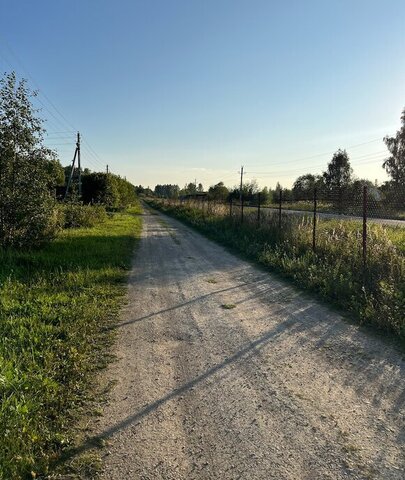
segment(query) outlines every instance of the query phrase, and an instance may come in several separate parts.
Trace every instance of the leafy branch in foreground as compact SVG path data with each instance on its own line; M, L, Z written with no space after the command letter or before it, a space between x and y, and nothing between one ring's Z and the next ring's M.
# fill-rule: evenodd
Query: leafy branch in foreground
M61 167L53 152L42 145L42 123L31 103L31 98L36 94L30 92L24 80L18 82L15 73L10 73L0 80L0 246L6 247L13 246L35 246L53 237L58 229L58 218L55 208L55 202L51 194L51 190L58 181L57 177L60 176Z

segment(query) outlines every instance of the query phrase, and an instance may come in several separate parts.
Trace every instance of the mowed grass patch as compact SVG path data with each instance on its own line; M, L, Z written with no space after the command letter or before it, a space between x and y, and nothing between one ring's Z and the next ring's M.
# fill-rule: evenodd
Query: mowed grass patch
M125 283L135 245L141 233L141 217L132 213L116 213L103 223L91 228L64 230L56 240L41 250L24 252L0 251L0 478L6 480L29 478L46 473L49 465L69 443L71 415L84 401L90 378L95 371L106 364L110 334L108 327L114 321L125 292Z

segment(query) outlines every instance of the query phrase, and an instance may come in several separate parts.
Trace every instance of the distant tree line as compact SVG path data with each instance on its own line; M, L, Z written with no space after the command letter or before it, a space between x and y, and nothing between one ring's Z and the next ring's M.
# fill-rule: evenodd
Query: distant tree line
M313 201L316 189L318 201L328 202L333 210L346 211L352 205L360 205L362 201L362 187L367 185L369 198L373 203L373 208L378 209L403 211L405 203L405 108L401 116L402 126L393 137L386 136L384 140L390 155L383 163L383 167L390 176L390 180L380 185L373 184L370 180L356 178L353 174L349 156L346 150L340 149L334 153L324 172L320 174L307 173L297 177L293 184L292 188L284 188L278 181L274 189L266 187L260 189L256 180L243 183L241 193L239 185L229 189L222 181L209 187L205 194L208 199L220 201L239 200L242 192L242 197L246 202L255 203L260 199L262 204L277 204L281 198L283 202L294 202ZM173 199L204 192L203 185L190 182L181 189L178 185L173 184L156 185L153 191L149 188L137 187L138 194Z

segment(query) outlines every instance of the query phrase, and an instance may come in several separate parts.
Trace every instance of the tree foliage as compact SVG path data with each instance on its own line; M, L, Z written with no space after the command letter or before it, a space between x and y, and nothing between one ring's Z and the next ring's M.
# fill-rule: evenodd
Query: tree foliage
M209 186L208 194L208 198L211 200L225 201L228 197L229 195L229 191L222 181L210 187Z
M82 199L84 203L91 204L102 204L109 208L118 209L124 208L133 204L136 199L135 187L131 183L117 175L110 173L94 172L82 176Z
M250 181L244 182L242 185L242 196L245 201L252 201L260 190L258 184L256 180L252 180ZM235 186L231 192L230 194L231 198L238 199L240 198L240 186Z
M401 116L402 127L396 132L396 135L392 137L386 136L384 141L391 155L384 161L383 166L392 179L393 182L397 185L405 186L405 107Z
M179 186L174 184L168 184L160 185L160 184L155 186L154 192L157 197L162 198L166 198L173 199L178 198L180 190Z
M323 184L323 177L320 175L306 174L298 177L295 181L292 190L294 200L312 200L314 193L315 188L320 188Z
M193 182L189 182L191 183L186 184L182 190L180 192L181 195L192 195L197 193L198 191L196 184ZM203 186L200 183L201 187Z
M3 247L12 246L34 246L39 244L53 236L58 226L58 220L55 208L55 202L50 190L62 180L60 166L54 153L42 145L43 134L42 121L37 115L37 111L32 107L31 98L36 95L29 90L24 80L18 81L15 73L13 72L4 76L0 81L0 243Z
M352 174L352 169L350 165L349 157L346 151L339 149L334 155L327 167L327 171L323 175L324 180L326 188L331 191L336 189L341 191L341 190L350 185Z

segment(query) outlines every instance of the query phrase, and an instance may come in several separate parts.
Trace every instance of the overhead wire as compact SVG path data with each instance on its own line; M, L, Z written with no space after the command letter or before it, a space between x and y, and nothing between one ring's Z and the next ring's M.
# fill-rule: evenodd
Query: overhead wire
M45 133L44 137L49 145L51 143L46 140L60 140L69 138L69 134L75 134L78 130L66 117L58 108L46 94L35 79L29 72L17 55L15 53L3 36L1 36L2 42L16 62L21 68L26 76L30 79L37 91L34 97L34 101L39 103L43 108L52 118L52 120L46 118L45 122L51 124L55 130L54 132ZM92 156L93 160L91 162L96 168L105 167L104 163L87 140L83 139L89 148L86 150L87 154ZM0 55L10 67L12 69L14 69L14 65L4 54L4 48L2 52L0 49ZM40 98L40 94L43 97L44 101ZM43 102L45 101L49 104L47 105ZM55 142L53 146L57 146ZM61 134L64 136L57 136Z
M349 159L353 166L357 166L353 162L357 164L357 160L361 160L374 158L379 157L377 161L379 161L384 158L388 154L384 151L377 151L379 152L374 152L350 158ZM278 172L292 171L291 172L298 170L310 170L316 168L324 167L326 165L323 163L321 164L317 164L297 166L296 168L287 170L283 169ZM260 175L272 174L273 175L278 173L277 169L268 170L264 171L252 171L248 169L244 172L246 173ZM359 163L360 165L363 163Z
M317 154L310 156L305 157L297 158L293 160L288 160L280 163L280 164L293 163L320 157L328 155L332 155L337 152L335 151L328 151L330 152L326 152ZM356 148L362 146L382 140L381 138L377 138L369 141L356 144L347 147L343 150L348 150L352 148ZM264 165L264 162L263 162L259 164L252 165L252 167L256 166L260 166Z

